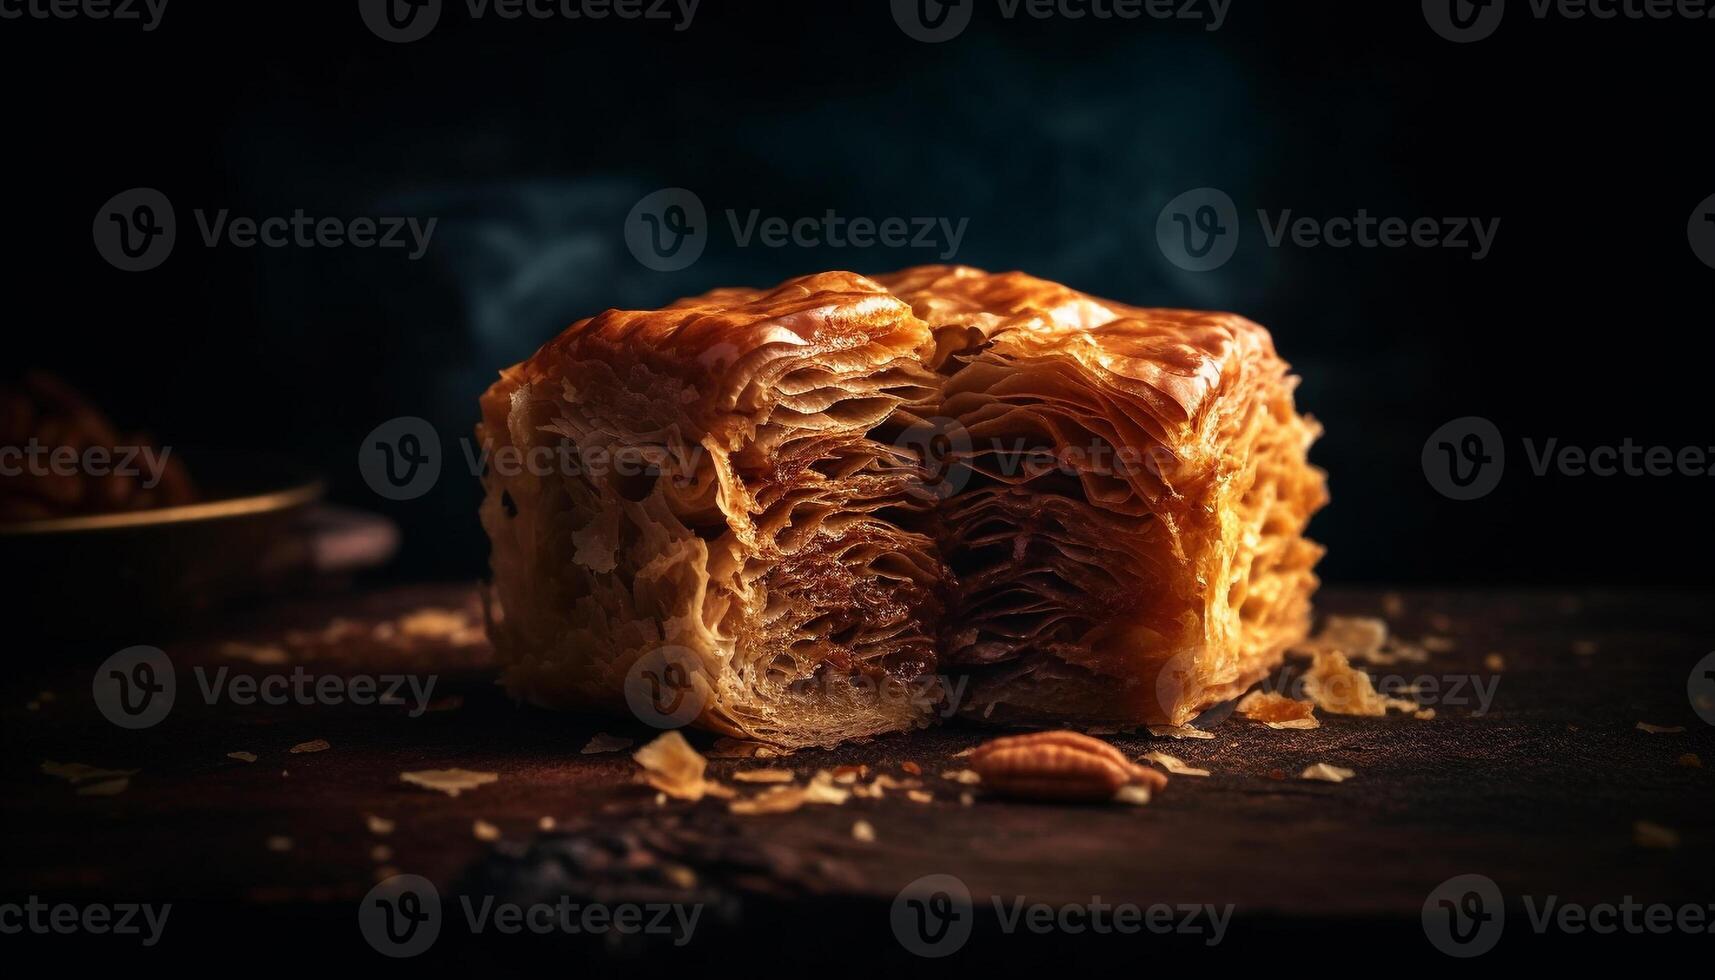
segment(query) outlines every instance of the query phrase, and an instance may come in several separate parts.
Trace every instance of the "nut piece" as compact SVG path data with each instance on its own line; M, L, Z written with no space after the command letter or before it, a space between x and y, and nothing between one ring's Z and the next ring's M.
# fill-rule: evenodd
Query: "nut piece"
M984 786L999 793L1017 798L1065 801L1110 801L1122 787L1138 783L1158 790L1166 785L1167 777L1156 771L1132 764L1118 749L1097 739L1071 731L1053 731L995 739L978 746L968 760L971 769L979 774Z

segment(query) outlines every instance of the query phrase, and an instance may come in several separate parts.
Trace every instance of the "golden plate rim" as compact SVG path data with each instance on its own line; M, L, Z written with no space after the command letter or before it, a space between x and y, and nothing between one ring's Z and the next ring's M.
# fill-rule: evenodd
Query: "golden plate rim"
M325 495L325 481L314 479L277 490L186 505L146 510L42 519L11 524L0 523L0 538L175 525L281 512L316 502Z

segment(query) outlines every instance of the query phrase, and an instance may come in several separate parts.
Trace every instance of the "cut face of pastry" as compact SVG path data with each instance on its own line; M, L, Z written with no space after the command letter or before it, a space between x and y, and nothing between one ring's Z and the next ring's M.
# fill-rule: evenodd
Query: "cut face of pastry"
M843 272L801 277L772 290L721 289L653 312L611 312L577 323L485 393L478 435L490 456L482 518L493 544L493 637L508 689L541 705L637 711L671 673L680 687L672 710L711 730L786 745L818 745L926 724L940 705L940 675L970 675L960 711L996 722L1178 724L1256 681L1305 630L1319 549L1301 536L1307 519L1325 500L1322 474L1304 459L1317 429L1292 409L1292 381L1263 329L1236 316L1128 308L1018 273L992 275L964 267L924 267L873 279Z

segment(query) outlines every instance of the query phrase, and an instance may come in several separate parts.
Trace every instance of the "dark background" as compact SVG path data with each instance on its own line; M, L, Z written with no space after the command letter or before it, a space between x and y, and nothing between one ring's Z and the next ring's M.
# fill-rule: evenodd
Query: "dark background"
M1710 447L1711 271L1687 247L1686 221L1715 185L1707 99L1715 23L1534 20L1518 1L1494 38L1457 46L1432 33L1416 2L1235 3L1218 33L1193 22L1004 19L984 0L964 36L937 46L909 40L882 3L703 1L688 31L660 21L471 21L457 1L426 40L388 45L364 28L352 1L260 5L173 0L158 30L83 21L0 21L0 82L5 92L7 366L50 366L87 388L116 415L176 446L284 450L327 474L335 500L389 513L405 527L405 549L388 574L406 578L476 576L486 553L458 447L489 379L573 320L611 306L652 306L717 285L764 284L827 267L876 272L939 259L924 249L737 248L723 214L969 217L959 261L996 270L1018 268L1130 303L1233 309L1266 324L1304 379L1300 404L1328 426L1313 458L1330 471L1334 503L1313 523L1331 582L1710 585L1711 477L1533 477L1520 440ZM225 207L244 216L430 214L441 222L421 262L393 250L202 248L190 211ZM1481 263L1456 250L1264 248L1255 209L1315 216L1501 217L1496 249ZM362 436L400 414L432 419L445 440L450 471L427 497L392 505L367 490L355 465ZM1208 184L1230 192L1246 222L1237 257L1214 273L1181 273L1155 247L1155 218L1176 193ZM681 273L652 272L627 252L621 222L640 196L669 185L696 191L718 224L702 260ZM163 267L143 274L116 271L91 246L91 218L111 195L138 185L162 189L178 209L179 246ZM1491 418L1507 438L1508 474L1494 494L1472 503L1445 500L1424 479L1419 451L1437 425L1467 414Z

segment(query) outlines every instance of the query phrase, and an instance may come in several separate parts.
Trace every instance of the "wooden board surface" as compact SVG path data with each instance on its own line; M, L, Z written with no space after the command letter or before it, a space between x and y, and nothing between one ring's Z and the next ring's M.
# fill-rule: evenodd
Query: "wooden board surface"
M643 740L652 733L634 724L548 713L513 704L494 686L486 646L442 637L375 637L376 623L408 630L412 611L448 608L479 622L471 589L437 587L292 602L204 625L192 637L137 637L167 650L177 676L174 709L156 726L131 732L104 721L89 692L94 665L113 650L15 651L4 687L5 896L178 902L177 941L315 935L358 949L353 910L379 878L397 871L426 876L444 895L661 895L664 866L713 910L695 948L744 950L760 936L809 962L835 941L899 958L887 915L902 886L928 873L952 874L967 886L979 910L977 937L995 931L991 900L1233 906L1229 942L1362 923L1367 940L1427 949L1419 919L1427 895L1451 875L1483 873L1509 897L1558 895L1560 901L1715 902L1712 771L1683 764L1687 752L1715 765L1715 730L1695 713L1687 688L1691 668L1715 646L1715 614L1688 596L1406 593L1392 623L1402 637L1447 636L1454 645L1426 662L1371 670L1427 690L1435 719L1330 717L1315 731L1277 731L1213 712L1205 742L1115 734L1110 741L1134 756L1160 749L1213 772L1208 778L1178 777L1146 807L1042 805L959 798L964 786L939 778L984 732L956 726L774 761L712 760L715 777L768 764L801 772L853 764L905 778L905 761L921 767L934 802L913 803L900 794L767 816L731 816L720 801L661 804L635 783L628 753L579 754L598 730ZM239 704L203 693L214 678L291 673L297 667L312 677L433 676L432 708L413 717L410 705ZM88 796L40 769L45 760L138 771L121 794ZM498 773L498 781L453 798L401 782L400 772L453 767ZM1337 590L1322 597L1322 611L1381 614L1382 593ZM1677 849L1644 848L1634 839L1640 819L1678 831ZM1357 772L1341 785L1296 778L1316 761ZM1008 935L959 954L1005 961L1019 944ZM853 839L856 820L874 827L874 842ZM1647 734L1637 723L1684 727L1680 733ZM327 750L292 754L292 746L325 739ZM1039 952L1073 940L1058 935L1034 943ZM384 837L369 827L370 815L395 825ZM478 821L498 829L499 840L479 840ZM1207 937L1175 935L1170 941L1196 947ZM1511 933L1505 949L1530 950ZM1080 955L1101 943L1076 939Z

